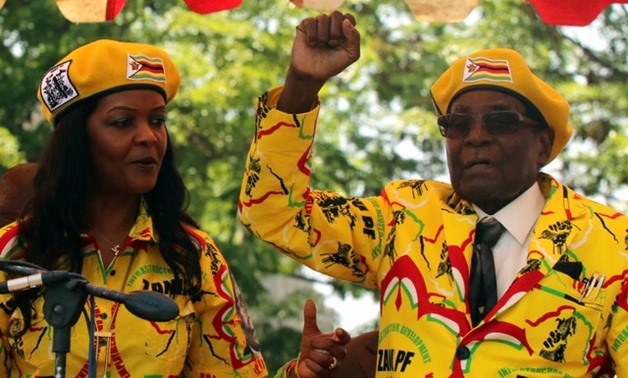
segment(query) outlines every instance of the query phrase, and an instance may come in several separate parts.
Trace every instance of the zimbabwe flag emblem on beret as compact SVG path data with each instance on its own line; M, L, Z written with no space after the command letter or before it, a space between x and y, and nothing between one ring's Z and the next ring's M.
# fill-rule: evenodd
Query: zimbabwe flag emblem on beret
M491 81L502 82L512 82L512 78L508 60L497 60L480 57L476 57L472 58L468 57L465 66L463 74L463 82Z
M128 55L127 78L130 80L152 80L158 82L166 82L164 65L161 58L144 56L145 55Z

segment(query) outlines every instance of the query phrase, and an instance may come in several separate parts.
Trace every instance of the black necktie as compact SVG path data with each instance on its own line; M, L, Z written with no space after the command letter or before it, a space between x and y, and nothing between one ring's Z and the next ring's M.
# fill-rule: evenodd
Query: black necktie
M476 326L493 307L496 303L497 299L497 294L495 270L492 252L491 248L495 245L505 228L495 218L489 217L480 221L476 226L476 233L471 266L469 299L471 308L471 315L473 326Z

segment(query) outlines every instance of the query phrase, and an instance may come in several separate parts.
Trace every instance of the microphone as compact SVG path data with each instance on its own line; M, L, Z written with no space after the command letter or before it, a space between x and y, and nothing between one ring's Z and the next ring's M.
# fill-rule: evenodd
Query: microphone
M156 292L142 290L131 292L124 303L126 308L135 315L144 319L161 322L175 319L179 314L179 309L174 300L166 296Z
M5 282L0 282L0 294L38 287L72 278L80 281L80 285L88 294L121 303L133 314L143 319L157 322L173 320L179 315L179 308L173 299L160 293L144 290L133 291L127 294L91 284L81 275L77 273L64 271L48 271L18 262L0 259L0 270L20 275L25 275L25 277L11 279Z
M121 303L133 314L143 319L160 322L172 320L176 318L179 314L179 309L175 301L161 293L144 290L133 291L127 294L125 293L114 291L87 283L84 287L89 294Z
M45 271L43 272L37 273L22 277L11 279L5 282L0 282L0 294L5 294L17 291L31 289L43 286L69 278L69 272L65 271Z

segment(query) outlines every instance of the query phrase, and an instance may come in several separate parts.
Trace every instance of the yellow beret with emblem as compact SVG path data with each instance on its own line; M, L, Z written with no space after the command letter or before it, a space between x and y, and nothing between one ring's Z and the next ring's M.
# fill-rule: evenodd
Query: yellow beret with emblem
M544 119L547 124L554 132L554 139L550 156L546 164L553 160L563 149L571 137L573 131L569 119L569 103L553 88L533 73L519 53L510 49L486 49L455 60L448 69L437 80L431 88L431 93L436 112L440 115L448 112L453 101L461 94L474 89L491 89L505 92L533 106Z
M126 89L140 89L144 88L157 90L163 95L167 103L174 98L180 83L180 76L169 55L160 48L147 44L101 39L82 46L74 50L62 59L44 75L37 92L45 118L54 125L65 111L81 101L96 95L103 95Z

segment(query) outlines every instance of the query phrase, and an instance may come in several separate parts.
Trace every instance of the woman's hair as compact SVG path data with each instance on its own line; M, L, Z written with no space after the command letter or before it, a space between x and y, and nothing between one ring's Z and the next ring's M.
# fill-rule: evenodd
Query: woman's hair
M92 170L86 128L88 118L97 106L99 98L91 98L85 100L65 113L55 124L55 130L41 157L40 168L35 178L35 192L29 216L20 222L19 236L24 255L15 257L38 265L46 269L60 269L81 272L83 257L80 233L87 215L89 174ZM174 273L175 278L182 282L183 292L195 297L200 291L201 279L200 248L194 244L182 224L188 224L198 228L198 224L184 211L189 203L189 193L176 167L172 145L169 138L155 188L144 195L149 214L153 219L153 226L158 236L160 253ZM30 311L23 311L30 307L30 299L19 300L19 295L16 299L25 317L30 317ZM24 329L28 327L29 318Z

